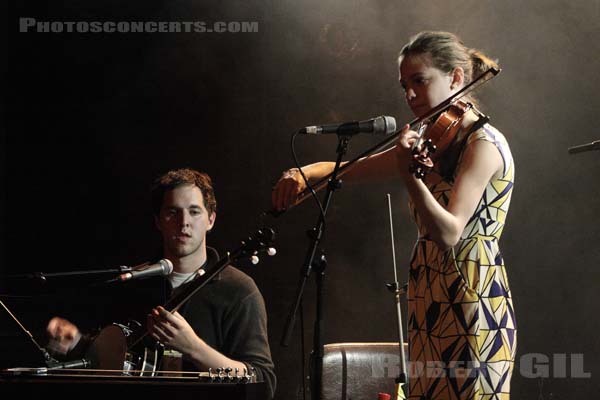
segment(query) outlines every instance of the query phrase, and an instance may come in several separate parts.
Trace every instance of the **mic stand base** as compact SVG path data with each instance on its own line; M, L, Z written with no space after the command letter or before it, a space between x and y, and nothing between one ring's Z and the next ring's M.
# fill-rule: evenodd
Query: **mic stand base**
M386 284L386 286L394 295L396 310L398 327L399 349L399 354L400 358L399 363L399 372L398 376L395 380L396 386L396 392L395 399L406 399L408 394L408 383L406 367L406 361L404 347L403 328L400 299L401 294L405 292L405 289L400 287L397 281L395 282ZM404 384L405 389L402 388Z
M316 399L320 398L321 389L322 365L324 355L323 334L323 283L325 276L325 271L327 263L325 255L322 251L321 256L315 262L313 266L315 271L316 293L317 298L316 307L316 316L314 326L314 344L310 360L311 392L311 399Z

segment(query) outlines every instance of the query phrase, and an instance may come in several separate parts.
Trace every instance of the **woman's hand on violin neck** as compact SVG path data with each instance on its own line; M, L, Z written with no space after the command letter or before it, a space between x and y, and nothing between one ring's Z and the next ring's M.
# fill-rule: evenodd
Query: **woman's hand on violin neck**
M412 175L409 171L411 165L414 159L413 148L419 137L418 133L410 129L410 125L406 124L403 128L398 139L395 150L398 168L402 177L410 176Z

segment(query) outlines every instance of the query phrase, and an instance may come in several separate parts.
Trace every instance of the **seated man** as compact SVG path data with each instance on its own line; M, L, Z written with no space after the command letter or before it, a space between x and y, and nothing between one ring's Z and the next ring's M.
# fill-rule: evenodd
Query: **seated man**
M183 371L206 371L210 368L230 368L241 371L254 369L257 380L266 382L270 396L274 395L276 380L268 341L266 312L263 297L252 279L241 271L229 265L222 272L190 297L179 310L171 313L160 305L153 308L147 320L149 334L171 351L182 356ZM216 202L211 180L208 175L189 169L182 169L169 172L157 179L152 191L152 199L156 225L163 237L163 257L171 261L173 265L173 271L165 280L166 290L160 290L168 297L176 289L185 287L202 274L204 269L219 260L216 251L206 246L206 233L214 226L216 215ZM71 353L82 337L77 327L65 319L54 317L46 328L50 337L50 347L56 353Z

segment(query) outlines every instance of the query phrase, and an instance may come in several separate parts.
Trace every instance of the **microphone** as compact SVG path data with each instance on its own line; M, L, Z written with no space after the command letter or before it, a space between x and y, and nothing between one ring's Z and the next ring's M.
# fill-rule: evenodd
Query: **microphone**
M579 153L581 152L595 150L600 150L600 140L585 144L584 144L568 148L568 152L571 154Z
M119 275L116 280L125 281L155 276L166 276L172 273L173 269L173 265L171 261L167 259L162 259L157 263L138 267L129 272Z
M91 364L90 360L84 359L77 360L62 362L52 362L48 363L47 371L48 370L65 369L69 369L88 368Z
M368 133L376 135L387 135L395 133L396 129L396 121L394 117L386 116L379 116L368 120L348 122L339 124L332 124L316 126L308 126L300 130L300 133L305 134L327 134L350 135L354 135L360 133Z

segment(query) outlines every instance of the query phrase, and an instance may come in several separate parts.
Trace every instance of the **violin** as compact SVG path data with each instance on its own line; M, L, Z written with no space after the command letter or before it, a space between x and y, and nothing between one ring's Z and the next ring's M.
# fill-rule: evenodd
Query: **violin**
M434 165L434 161L438 159L450 145L460 130L462 125L463 120L468 111L474 107L470 104L459 100L451 103L446 110L438 114L433 123L423 122L419 128L419 138L415 143L412 149L413 156L413 160L408 170L418 179L423 179L428 172L431 171Z
M492 67L448 98L430 110L425 114L408 123L412 130L420 126L424 126L423 122L431 119L435 116L446 111L449 106L452 107L462 98L488 81L500 73L500 69ZM341 177L357 165L360 160L370 156L375 153L388 149L396 143L401 130L398 131L382 140L382 141L359 154L352 159L341 166L338 171L337 178ZM328 185L331 175L331 173L305 189L299 194L296 202L287 207L287 211L305 200L312 197L314 192L322 189ZM441 154L440 143L435 143L433 139L431 144L436 146L435 152ZM278 216L283 212L273 213L271 210L266 213ZM443 136L444 129L440 119L440 128ZM484 122L486 117L481 115L480 121ZM456 129L460 129L461 124L459 122ZM452 111L443 118L452 115ZM448 144L452 142L450 139Z

